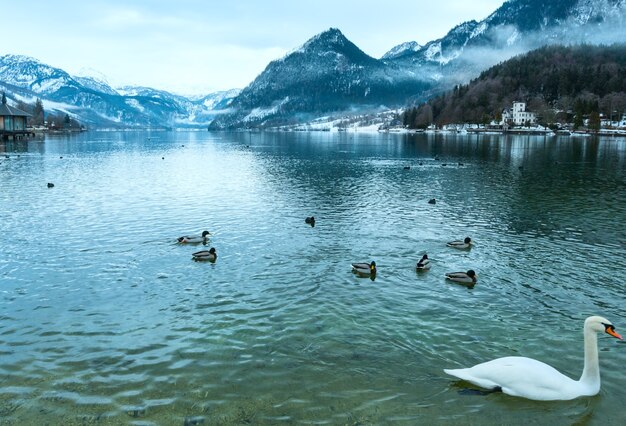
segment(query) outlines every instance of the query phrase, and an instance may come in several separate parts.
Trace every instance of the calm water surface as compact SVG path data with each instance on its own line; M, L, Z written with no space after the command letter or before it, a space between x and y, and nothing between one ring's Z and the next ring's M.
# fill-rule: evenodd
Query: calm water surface
M599 396L564 402L534 402L500 394L468 395L464 385L441 371L509 355L524 355L544 361L577 379L583 367L582 323L589 314L606 316L626 335L626 225L626 141L620 139L305 133L125 133L95 133L0 145L0 382L0 423L5 424L562 424L622 425L626 420L626 345L605 335L599 338L602 384ZM479 273L478 284L472 289L444 281L444 273L473 268ZM213 234L207 247L175 244L176 237L209 229ZM379 271L374 281L351 274L350 263L376 261ZM193 262L190 253L214 245L219 256L215 263ZM447 249L445 242L470 235L477 245L470 251ZM430 272L417 275L413 265L426 252L434 263ZM316 227L306 225L303 218L315 215Z

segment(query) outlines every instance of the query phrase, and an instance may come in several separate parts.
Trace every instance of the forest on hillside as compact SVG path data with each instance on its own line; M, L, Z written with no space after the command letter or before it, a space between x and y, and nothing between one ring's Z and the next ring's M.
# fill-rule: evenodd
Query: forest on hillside
M29 126L44 126L50 129L79 129L83 127L77 120L69 115L69 114L57 111L55 112L45 112L42 100L37 98L34 104L27 103L21 100L17 100L15 107L20 110L30 114L28 121ZM6 96L3 92L2 96L6 99Z
M454 123L489 124L493 119L499 123L503 109L511 107L513 101L527 102L527 110L536 113L539 124L549 126L558 123L573 122L576 127L582 124L583 118L592 115L619 121L626 110L626 43L608 46L577 45L573 46L548 46L513 58L482 72L480 76L466 85L457 85L454 89L417 106L407 108L402 116L404 126L411 128L423 128L432 124L439 126Z

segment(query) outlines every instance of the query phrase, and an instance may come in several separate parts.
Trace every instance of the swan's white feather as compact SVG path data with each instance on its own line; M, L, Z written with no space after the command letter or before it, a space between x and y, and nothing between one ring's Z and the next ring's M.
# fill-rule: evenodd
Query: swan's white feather
M514 396L523 397L534 400L568 400L583 396L589 396L596 395L600 390L600 375L597 342L597 333L604 332L618 339L623 339L615 330L614 326L605 318L598 316L590 316L584 322L584 365L583 372L579 380L574 380L564 375L549 365L531 358L511 356L497 359L479 364L469 368L455 369L443 369L446 373L481 387L492 389L500 388L502 392Z
M511 356L497 359L482 363L469 368L459 369L444 369L446 373L481 387L488 389L501 388L503 393L535 400L566 400L575 398L582 395L595 395L600 389L590 389L586 391L580 388L582 384L564 375L549 365L531 358Z

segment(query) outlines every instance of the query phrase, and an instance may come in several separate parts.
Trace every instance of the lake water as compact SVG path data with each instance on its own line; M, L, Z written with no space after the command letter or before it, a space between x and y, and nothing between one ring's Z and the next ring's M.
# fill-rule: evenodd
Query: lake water
M0 143L0 424L343 424L548 424L622 425L626 420L626 345L606 335L599 336L602 389L598 396L563 402L536 402L500 394L476 395L443 371L514 354L540 359L577 380L583 368L582 325L587 315L603 315L626 335L626 140L565 137L324 133L119 132L47 137L43 140ZM445 271L477 271L479 283L472 289L443 280ZM176 237L208 229L213 234L206 247L175 244ZM379 268L375 280L354 276L349 263L375 260ZM216 247L217 262L192 262L191 252ZM469 252L447 248L445 242L469 236L476 242ZM432 270L417 274L414 265L424 252L432 259ZM311 214L317 219L315 228L303 223Z

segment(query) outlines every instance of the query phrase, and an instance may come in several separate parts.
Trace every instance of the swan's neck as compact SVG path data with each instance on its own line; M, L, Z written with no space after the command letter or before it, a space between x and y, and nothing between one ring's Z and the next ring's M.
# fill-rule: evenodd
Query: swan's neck
M599 361L597 343L597 334L592 330L585 328L584 333L584 367L580 382L589 385L594 385L599 387L600 383Z

